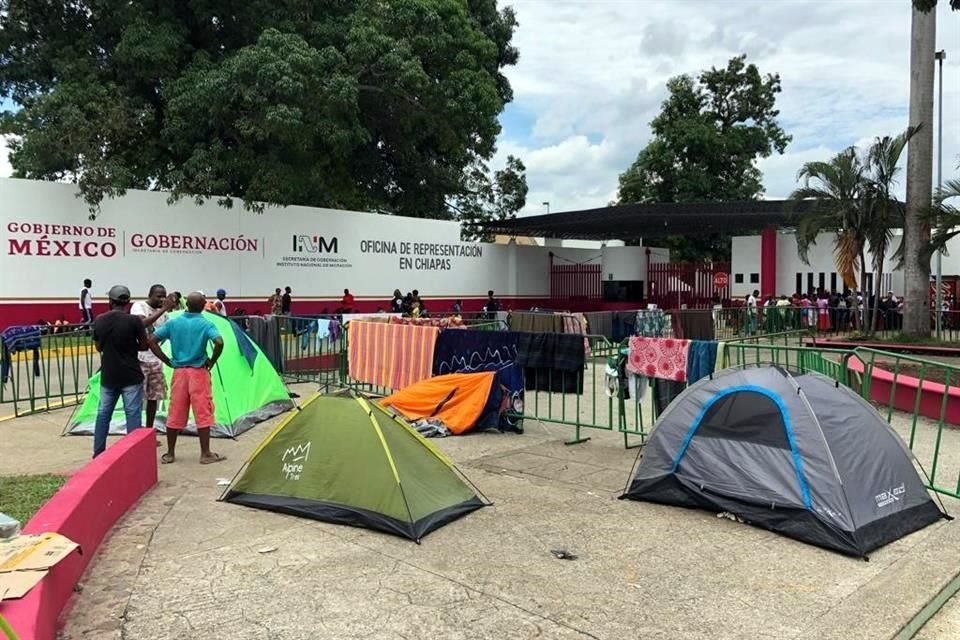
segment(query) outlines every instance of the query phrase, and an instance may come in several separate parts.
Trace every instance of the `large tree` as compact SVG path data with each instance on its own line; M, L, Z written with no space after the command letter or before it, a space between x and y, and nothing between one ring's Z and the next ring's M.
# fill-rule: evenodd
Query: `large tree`
M913 0L910 57L910 96L909 125L923 128L910 142L908 149L906 189L906 215L904 227L903 265L905 286L904 333L916 336L929 336L930 328L929 289L930 274L929 251L931 232L928 213L931 203L933 164L933 133L934 59L936 35L936 14L937 0ZM960 0L949 0L952 10L960 10Z
M669 96L663 103L660 114L651 122L652 139L629 168L619 177L619 204L653 202L696 202L756 199L763 194L762 175L755 161L776 152L782 154L790 139L777 122L776 95L782 91L778 74L764 75L742 55L731 59L725 68L705 70L695 79L683 74L668 81ZM711 259L729 259L730 245L729 236L704 238L672 238L667 241L674 259L688 260Z
M528 191L524 163L512 155L507 157L505 167L490 174L486 164L477 161L467 170L463 189L448 205L464 223L462 229L463 238L469 240L493 241L492 234L487 233L480 225L484 222L514 218L525 205Z
M463 192L475 166L492 156L500 128L496 118L513 94L502 69L518 60L511 39L517 22L511 9L498 10L496 0L216 0L115 2L110 0L0 0L0 97L10 97L22 108L3 117L0 132L13 134L11 160L16 176L47 180L75 180L93 211L102 199L120 194L127 188L166 188L176 197L221 195L259 202L368 209L421 217L450 217L447 200Z

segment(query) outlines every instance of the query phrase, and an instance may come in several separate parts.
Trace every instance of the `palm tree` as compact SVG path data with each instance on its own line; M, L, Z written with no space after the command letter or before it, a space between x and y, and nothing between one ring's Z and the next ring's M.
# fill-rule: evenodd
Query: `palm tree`
M960 234L960 208L948 201L954 199L960 199L960 177L947 181L935 195L930 217L935 230L926 253L928 260L937 251L941 250L945 253L948 242Z
M929 336L930 323L928 309L930 268L929 261L923 257L931 239L927 213L931 200L933 165L933 117L934 55L936 35L936 8L939 0L912 0L912 10L910 65L910 97L909 126L926 126L926 131L911 141L908 157L906 198L907 202L903 242L905 292L908 302L904 310L904 333L919 336ZM950 0L951 10L960 11L960 0Z
M855 147L848 147L826 162L811 162L804 164L798 174L798 180L803 180L803 186L795 190L790 197L797 209L800 202L809 201L809 206L799 219L796 235L798 255L808 265L809 248L814 245L819 234L825 232L835 232L834 252L837 269L847 287L855 289L859 270L861 283L865 281L866 263L864 254L867 241L863 223L864 213L863 200L865 183L864 168Z
M863 155L854 146L843 150L828 162L812 162L805 164L798 175L804 186L791 193L791 200L809 202L807 210L799 219L796 237L799 257L808 264L808 252L821 232L835 232L834 252L837 269L847 287L856 288L859 274L860 290L865 292L867 266L872 267L875 273L875 298L869 324L865 328L868 334L875 329L882 289L883 266L894 238L892 229L904 226L904 206L893 196L901 171L898 165L907 144L916 132L914 127L896 136L878 137ZM869 246L872 260L868 265L865 253Z
M905 217L905 208L895 197L893 192L898 182L901 171L899 166L900 159L910 140L917 133L917 128L910 128L895 137L886 136L876 139L867 152L866 161L867 170L864 177L864 202L866 214L861 222L872 254L876 288L874 306L872 312L871 332L875 330L879 309L879 302L882 296L882 280L883 266L893 240L893 228L903 228Z

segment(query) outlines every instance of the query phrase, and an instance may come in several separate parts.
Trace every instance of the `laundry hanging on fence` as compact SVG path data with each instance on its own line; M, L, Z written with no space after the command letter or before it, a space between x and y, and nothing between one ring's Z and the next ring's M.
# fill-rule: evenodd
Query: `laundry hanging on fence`
M561 314L563 325L563 333L574 335L584 335L584 349L586 357L590 357L592 353L590 346L589 338L586 337L587 333L587 320L583 314Z
M588 323L588 332L592 335L598 335L603 336L611 340L618 340L614 334L613 329L614 312L604 311L602 312L588 312L584 314Z
M496 375L487 403L474 429L494 429L517 432L522 431L522 421L524 390L524 369L515 364L518 333L504 331L481 331L468 329L460 331L443 331L438 337L434 353L433 373L437 375L494 371Z
M322 341L330 336L330 328L331 320L325 319L315 319L300 332L301 342L301 350L308 350L311 335L316 337L316 348L318 352L322 351Z
M681 310L674 315L679 316L679 325L680 329L678 337L695 340L714 340L715 334L713 312L709 310Z
M585 358L582 338L575 335L548 333L523 333L518 337L516 363L524 368L525 388L530 390L580 394L583 390L583 377Z
M449 328L462 328L464 325L462 317L458 315L453 316L409 318L407 317L394 317L390 318L390 322L394 324L402 324L420 326L431 326L444 329Z
M431 377L436 342L440 331L434 327L420 327L408 325L398 325L379 322L353 321L349 327L348 350L349 376L356 381L394 390L398 390L421 380Z
M250 338L260 347L267 359L278 373L283 373L283 368L280 323L289 319L276 316L269 316L265 317L251 316L246 319L247 331Z
M686 340L670 338L657 338L633 337L629 339L628 371L643 376L682 382L686 382L687 363L690 341Z
M2 372L0 376L0 384L8 381L13 364L12 355L20 352L33 351L33 372L35 377L39 377L41 373L40 364L41 328L36 326L13 326L0 332L0 368Z
M671 380L659 379L654 379L653 397L655 413L659 416L665 411L672 401L684 391L686 387L685 383Z
M635 332L636 336L649 337L663 337L667 335L668 329L668 320L666 315L663 310L657 309L650 309L646 310L636 311Z
M563 325L562 316L558 315L553 312L514 312L510 314L509 323L510 331L519 332L542 333L562 333L563 329Z
M635 334L636 331L637 311L617 311L612 313L612 327L613 341L618 342Z
M695 340L691 342L688 352L687 369L687 382L690 384L710 375L714 372L717 358L717 343L713 341L703 341Z

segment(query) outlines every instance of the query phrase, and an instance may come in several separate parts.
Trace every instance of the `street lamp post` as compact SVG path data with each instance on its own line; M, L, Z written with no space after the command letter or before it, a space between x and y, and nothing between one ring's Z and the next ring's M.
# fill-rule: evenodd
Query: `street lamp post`
M549 214L550 212L550 202L543 202L543 207L544 205L546 209L546 213Z
M938 63L939 84L938 91L938 136L937 187L938 197L942 190L942 155L943 109L943 63L946 57L946 50L940 50L935 53L935 59ZM941 340L942 324L942 249L937 251L936 260L936 278L935 282L936 290L935 302L936 306L936 339Z

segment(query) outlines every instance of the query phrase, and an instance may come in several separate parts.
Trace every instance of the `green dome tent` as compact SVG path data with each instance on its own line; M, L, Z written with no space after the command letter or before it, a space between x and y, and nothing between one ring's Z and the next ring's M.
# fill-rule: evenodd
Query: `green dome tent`
M212 372L216 425L211 430L212 437L233 437L272 417L289 410L294 406L282 380L264 354L236 323L220 315L204 312L204 316L216 325L224 341L223 352ZM69 420L64 433L74 435L92 435L94 428L100 394L100 373L98 372L89 379L88 392L82 404ZM111 422L110 434L122 435L126 432L121 399L118 403ZM160 402L155 427L164 432L168 403ZM195 435L196 431L191 411L190 422L185 432ZM166 379L169 387L174 370L165 367ZM170 313L171 320L182 312ZM164 351L169 355L169 345L164 344Z
M419 541L422 537L452 521L487 505L446 456L404 422L379 406L351 393L334 395L315 395L276 427L255 450L221 497L226 502L329 522L373 529Z

